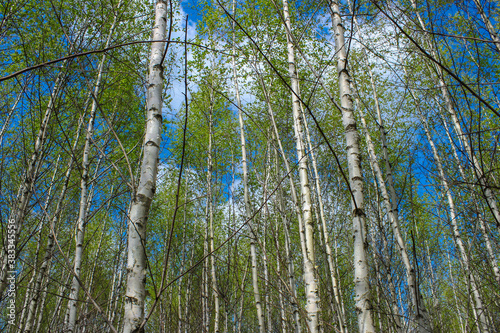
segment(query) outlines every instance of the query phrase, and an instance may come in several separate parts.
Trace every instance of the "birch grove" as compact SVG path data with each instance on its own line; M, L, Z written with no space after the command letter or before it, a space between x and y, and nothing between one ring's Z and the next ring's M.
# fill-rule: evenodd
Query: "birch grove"
M7 2L0 5L0 245L0 330L7 332L190 332L433 333L500 332L500 214L499 205L500 69L499 3L489 0L457 1L407 0L373 1L213 0L144 2L43 0L36 2Z

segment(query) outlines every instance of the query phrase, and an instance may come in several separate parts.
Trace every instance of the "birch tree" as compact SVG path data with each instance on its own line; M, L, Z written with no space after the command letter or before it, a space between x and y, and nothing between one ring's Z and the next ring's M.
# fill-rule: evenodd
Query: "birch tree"
M167 3L161 0L155 3L155 21L153 29L153 38L155 42L151 44L151 53L149 67L147 102L147 111L141 168L138 185L134 191L129 214L128 229L127 281L126 285L124 322L123 333L138 332L143 330L142 326L144 317L146 269L147 262L145 250L147 217L156 188L156 180L158 169L158 161L161 138L162 112L163 106L163 64L166 32L167 12Z

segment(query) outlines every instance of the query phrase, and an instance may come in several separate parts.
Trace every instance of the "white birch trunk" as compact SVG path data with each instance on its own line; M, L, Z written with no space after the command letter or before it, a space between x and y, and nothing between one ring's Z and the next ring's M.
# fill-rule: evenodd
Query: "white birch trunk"
M312 217L310 188L307 171L307 158L303 141L302 118L300 111L299 89L297 73L295 62L294 46L290 36L292 31L291 26L287 0L283 0L283 11L286 29L288 58L289 67L288 69L291 80L291 89L293 120L297 154L297 158L299 162L299 173L301 193L302 213L303 222L305 233L305 244L306 254L303 258L304 262L304 272L303 276L305 285L307 322L310 333L317 333L320 329L320 320L319 316L320 306L320 301L318 293L318 285L315 274L314 235L314 229Z
M108 318L109 318L109 322L113 324L117 313L117 309L120 302L119 301L118 295L120 291L122 284L124 274L124 264L125 258L120 253L117 266L118 272L118 281L116 285L115 285L112 293L111 294L111 304L109 313ZM110 327L108 331L111 331ZM117 325L118 327L121 325ZM125 251L122 252L125 253Z
M43 290L41 294L41 301L39 307L35 311L39 311L37 320L36 321L36 325L34 325L35 330L33 331L38 332L40 332L41 322L42 322L42 318L44 318L44 310L47 297L47 292L49 284L48 282L49 278L48 275L44 280L44 286ZM49 264L48 270L50 273L50 267L51 265Z
M218 333L219 331L220 307L220 303L217 282L217 277L215 267L216 267L214 249L214 224L213 226L214 219L212 185L212 174L213 164L212 160L213 128L213 122L214 92L211 88L210 93L209 120L209 132L207 160L207 222L209 230L208 231L208 244L211 255L209 256L210 262L211 287L214 300L214 308L215 312L214 319L214 327L213 332Z
M365 218L363 198L363 180L360 162L359 137L353 112L353 107L352 98L349 85L350 78L347 67L347 57L345 48L344 31L343 25L338 3L335 1L330 1L330 7L333 17L333 27L335 34L335 46L338 57L338 61L337 70L339 82L342 113L342 119L345 132L349 170L350 186L352 197L351 199L352 207L354 249L354 273L356 310L358 318L358 328L360 333L371 333L375 332L371 310L371 302L370 287L368 281L368 269L366 255L366 233Z
M303 230L302 216L300 210L294 182L292 176L291 169L282 144L274 117L274 113L272 107L262 76L257 72L261 86L263 90L268 108L268 115L274 130L274 138L278 145L280 154L286 169L286 173L289 180L292 202L298 221L301 249L303 257L306 257L305 240L305 236ZM288 220L286 220L285 237L286 256L288 263L290 287L292 294L292 304L295 332L300 333L300 317L298 308L296 288L294 273L294 269L290 254L290 243L289 230L290 226ZM285 211L285 207L282 196L280 198L280 203L282 211ZM278 166L277 159L275 165Z
M203 261L202 280L201 296L202 300L202 323L203 333L209 333L210 320L209 307L208 303L209 301L209 294L208 289L209 291L208 282L209 284L208 273L209 259L208 254L209 250L208 231L208 223L205 223L204 234L204 254L205 260ZM208 204L207 207L208 210Z
M498 284L500 285L500 271L490 238L488 232L483 216L480 210L477 202L475 202L476 209L477 209L481 232L485 241L485 245L487 250L489 261L493 271L493 273ZM439 113L443 122L447 136L449 142L453 152L454 158L458 166L460 174L462 178L469 188L469 189L474 194L473 185L469 182L467 182L467 178L461 162L460 161L457 151L451 136L446 120L442 114L443 113Z
M449 91L446 85L442 68L439 66L435 66L435 69L438 75L436 82L440 89L453 125L459 140L465 148L466 153L472 165L473 173L474 173L494 218L496 222L497 228L500 232L500 212L495 198L488 184L488 176L484 174L481 164L474 153L463 131ZM411 0L412 6L417 16L420 26L424 32L428 32L419 12L418 12L415 0ZM432 56L436 59L438 59L436 50L427 34L425 39L430 49ZM499 43L495 45L499 48Z
M262 200L264 203L264 217L263 221L265 222L263 234L263 240L261 244L264 274L264 287L266 315L267 325L267 332L271 333L273 330L271 316L271 310L269 285L268 262L266 246L266 237L268 228L269 208L267 202L268 195L267 190L271 170L270 151L270 145L271 141L268 140L267 143L266 155L267 155L266 165L267 165L265 178L263 188ZM271 136L272 131L268 131L268 136Z
M248 171L246 149L246 143L244 129L244 124L241 101L239 92L238 79L235 61L235 41L233 41L232 54L233 79L235 91L238 110L238 116L240 128L240 139L242 158L242 164L244 193L245 211L244 220L247 221L253 214L249 193L248 184ZM257 239L256 230L252 219L248 223L251 232L250 239L250 251L252 267L252 282L255 305L257 313L259 332L264 333L265 329L264 315L263 313L261 299L258 282L257 252L256 247ZM236 2L233 0L233 16L236 8ZM235 23L233 23L233 40L235 37L234 31L235 29Z
M455 282L452 268L451 264L451 260L449 254L447 253L448 262L449 270L452 286L455 303L457 312L457 316L459 320L461 331L462 333L466 333L465 325L464 325L461 313L460 308L459 302L456 289L456 282Z
M480 0L473 0L481 17L486 28L489 33L491 38L494 42L494 44L498 52L500 52L500 39L498 34L495 28L486 14Z
M34 258L35 258L33 266L34 267L30 281L28 283L23 306L18 326L22 328L25 324L26 314L29 318L28 304L33 297L37 297L41 291L41 286L35 286L35 283L38 279L38 270L36 269L38 266L38 259L40 255L40 250L42 243L42 233L47 216L50 218L48 215L48 210L52 195L52 191L54 184L59 165L60 156L58 156L53 173L46 198L45 202L42 208L42 217L39 223L38 230L36 238L38 239Z
M8 253L6 249L17 249L17 244L28 205L34 190L34 185L37 178L38 170L43 153L42 151L46 140L48 126L54 107L55 101L61 90L65 74L66 61L64 62L61 70L58 74L54 84L48 104L43 117L32 154L20 187L17 195L14 201L9 217L9 221L13 221L15 228L15 234L13 239L5 239L3 243L7 245L1 248L1 254L2 266L0 270L0 296L2 295L7 285L7 272L10 270L15 270L15 268L8 269ZM16 252L15 256L19 255Z
M27 82L23 87L21 91L17 96L13 106L11 108L0 131L0 146L2 146L3 140L4 135L9 123L12 116L25 90L27 86Z
M392 229L401 258L405 267L408 287L411 294L411 301L414 308L414 319L417 326L417 331L423 333L432 332L431 321L423 303L416 277L415 270L410 260L405 242L401 233L397 205L398 201L396 195L392 178L392 168L388 160L387 146L384 129L372 75L369 69L372 84L372 88L374 92L375 103L378 116L384 154L388 183L391 194L390 198L384 178L375 152L375 148L370 136L364 116L362 108L358 108L363 128L364 128L366 141L370 159L371 166L372 166L381 191L382 198L387 210Z
M35 314L34 315L35 309L31 305L33 301L37 301L40 294L42 286L41 286L44 275L40 274L45 271L37 271L35 268L33 272L32 278L29 284L32 288L32 293L26 292L27 296L23 308L19 327L23 327L24 323L23 321L25 313L27 314L26 325L23 331L25 332L29 332L31 328L31 322L34 318ZM36 258L38 259L41 244L42 240L42 235L43 225L45 221L46 215L48 211L51 194L54 183L55 178L58 168L60 156L58 157L47 196L46 201L43 208L43 217L39 227L38 238L39 240L37 244ZM35 261L35 267L39 266ZM30 305L28 307L28 299Z
M395 332L400 333L404 332L400 318L401 316L399 306L398 308L396 293L391 273L390 258L388 254L388 244L386 234L382 224L383 216L381 207L379 191L374 169L370 159L370 165L374 178L374 186L376 194L377 204L377 214L376 218L379 225L379 230L378 234L382 241L382 257L377 250L374 236L372 235L370 244L375 257L375 264L377 272L377 280L381 281L378 263L381 262L386 268L386 275L389 291L389 298L387 302L390 309L389 315L391 326L389 326L390 329L394 329ZM382 324L379 322L380 331L382 332Z
M334 295L334 304L335 310L339 324L340 332L343 333L348 333L348 329L346 323L346 316L341 305L342 301L339 294L339 289L335 271L335 266L329 239L323 203L323 199L321 190L320 181L315 155L310 136L306 116L302 106L301 107L301 111L304 121L304 125L313 168L317 196L319 209L319 215L321 223L320 232L322 231L328 266L330 273L330 278Z
M455 242L460 254L460 260L465 273L471 286L475 303L473 306L475 316L480 328L482 332L488 333L489 331L485 315L481 297L478 290L476 280L470 269L470 262L468 254L457 223L458 219L453 198L444 170L440 157L430 133L429 126L420 109L417 98L412 89L409 90L417 105L417 110L424 127L424 130L432 150L433 154L438 170L443 189L448 202L451 223L453 235Z
M477 317L476 319L479 323L482 332L489 332L482 302L474 275L471 273L469 259L466 248L457 224L457 219L456 210L447 179L445 175L441 160L430 134L427 122L423 116L421 117L425 132L432 150L438 169L445 194L448 202L453 234L455 241L460 253L461 259L461 263L471 285L474 299L475 299L474 312Z
M155 193L158 168L158 161L161 138L163 94L163 68L161 63L164 54L166 33L167 5L164 0L157 0L155 8L155 23L153 30L152 40L159 41L151 44L151 55L150 59L147 98L147 118L139 183L133 197L128 224L128 241L127 278L125 300L125 309L123 333L142 332L141 324L144 318L146 267L146 255L145 251L146 235L146 226L149 210Z
M39 290L43 280L48 273L50 264L54 250L55 242L56 227L58 224L62 210L62 206L66 193L73 168L75 160L72 155L69 158L68 165L64 179L65 179L59 195L59 199L57 202L54 214L51 219L48 236L47 237L47 244L45 250L45 255L41 265L35 285L35 290ZM28 318L26 322L25 332L31 332L33 323L32 322L37 308L38 300L38 295L35 295L30 302L28 312ZM74 141L72 147L72 153L76 150L80 136L80 131L82 126L85 112L80 117ZM44 294L42 302L44 302L46 296Z
M94 114L91 113L87 130L87 135L85 141L84 154L82 162L81 196L80 199L79 214L75 239L75 256L73 266L73 274L67 309L67 317L66 326L69 332L76 332L77 328L77 301L80 288L80 277L81 265L83 258L83 251L85 228L87 222L87 218L93 196L93 187L88 188L89 170L90 143L93 131L90 127L93 126L95 111ZM99 171L99 167L102 157L100 157L95 168L95 176Z
M89 282L86 283L89 294L93 293L92 292L94 280L94 276L99 256L101 252L103 238L107 230L106 226L107 224L107 220L108 219L104 218L101 234L99 238L99 242L97 248L95 252L91 271L90 272L90 277L88 278ZM110 191L110 197L107 204L105 211L108 212L113 198L114 191L114 187L112 184ZM87 314L88 306L91 302L90 301L89 295L87 295L85 304L85 308L83 312L84 315ZM81 333L85 333L89 327L90 323L83 324L81 329ZM87 211L89 211L90 205L87 206Z
M82 161L82 172L80 202L79 215L77 225L77 229L75 253L74 266L73 268L75 276L73 278L70 296L68 303L69 318L68 325L69 332L74 332L76 323L77 313L77 302L80 285L79 282L81 263L83 256L83 246L88 209L87 206L88 176L90 161L90 149L94 128L95 118L98 107L97 97L98 97L101 85L103 71L106 57L105 53L102 57L98 67L98 72L95 84L92 93L92 103L87 130ZM105 49L109 46L116 24L117 18L117 14L115 14L112 25L111 25L105 45ZM121 1L119 1L117 8L121 6Z

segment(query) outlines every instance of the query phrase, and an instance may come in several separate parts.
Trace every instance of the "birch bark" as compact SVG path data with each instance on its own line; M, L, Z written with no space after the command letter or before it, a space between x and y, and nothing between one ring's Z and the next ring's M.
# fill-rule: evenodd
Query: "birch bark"
M213 332L218 333L219 331L219 323L220 311L219 296L217 284L217 277L215 267L214 241L214 227L213 223L214 221L212 187L212 167L213 169L212 154L213 128L213 89L211 89L210 94L209 123L209 137L207 163L207 185L208 189L207 200L207 219L209 231L209 240L210 262L211 286L214 299L215 316L214 317L214 327Z
M445 82L443 71L440 66L435 66L436 73L438 74L435 80L440 89L453 125L459 140L465 148L466 154L472 165L472 170L475 175L493 216L496 222L497 228L500 232L500 212L495 198L488 184L488 176L484 172L481 165L463 131L454 105L449 91ZM417 16L421 29L427 33L428 31L417 9L417 6L415 0L411 0L411 4ZM426 34L425 40L430 48L431 53L434 58L438 59L436 50L429 37ZM498 48L500 44L496 44Z
M493 248L492 243L489 236L486 224L484 220L483 215L479 208L478 202L475 202L476 209L478 213L478 217L480 225L481 232L483 236L485 243L488 255L489 261L493 271L493 273L498 284L500 285L500 271ZM472 193L474 193L473 188L474 187L471 183L466 181L467 177L466 176L465 171L460 160L454 143L451 136L450 131L445 118L441 113L439 113L441 117L445 130L447 137L453 152L454 158L458 166L459 172L462 178L466 183Z
M393 233L396 239L397 246L405 267L408 287L411 294L411 301L414 308L414 316L418 331L422 333L431 332L431 320L422 301L422 297L420 292L420 288L417 284L416 274L413 265L410 260L407 248L401 233L398 213L397 202L398 202L395 191L392 176L392 168L388 160L387 143L385 136L385 132L374 84L373 77L369 69L379 123L379 127L381 135L387 175L387 187L375 152L375 148L370 136L362 109L358 107L358 110L365 133L366 142L370 158L370 162L373 169L381 191L382 198L387 210ZM391 198L389 198L388 187L390 188Z
M167 3L162 0L157 0L155 8L155 23L153 30L152 40L157 41L151 44L151 52L147 93L147 118L139 183L133 197L128 224L128 241L127 276L123 333L142 333L144 329L141 325L144 318L146 267L146 255L145 251L146 235L146 226L149 210L155 193L158 168L158 161L161 138L163 94L163 68L162 63L165 47L167 12Z
M335 313L336 311L340 330L341 333L348 333L348 329L346 323L346 316L343 307L342 300L340 297L338 284L335 272L335 267L337 263L334 264L334 260L331 249L325 215L320 182L316 159L309 132L307 120L303 107L301 105L301 113L304 120L304 126L308 145L310 153L314 176L315 187L317 195L319 211L319 215L321 223L320 231L322 231L328 266L330 273L330 278L334 295Z
M85 140L82 162L82 171L79 215L77 223L77 229L74 265L73 269L75 274L73 278L70 296L68 303L69 318L68 325L69 332L74 332L77 318L77 300L80 286L79 282L81 263L83 256L83 245L85 233L85 228L87 217L87 210L88 175L90 163L90 157L91 143L93 135L95 119L98 106L97 97L100 91L106 55L104 53L98 67L98 72L95 84L93 88L92 97L93 102L91 107ZM117 14L115 14L112 25L111 25L105 45L105 49L109 46L117 21ZM118 7L122 4L120 0Z
M300 243L303 257L306 257L305 238L303 227L302 217L293 179L291 176L291 169L280 138L268 92L261 76L256 66L255 68L257 72L260 83L263 90L268 110L269 119L271 122L274 132L274 139L278 145L280 155L285 166L287 178L289 179L290 189L293 206L298 220ZM294 329L296 333L300 333L300 319L297 301L297 296L293 263L291 259L290 246L290 238L289 234L290 228L290 221L284 217L286 225L285 232L285 243L287 263L289 271L289 277L290 287L292 294L292 308L294 320ZM283 202L283 197L280 189L279 193L280 197L280 207L282 212L285 212L285 206ZM276 166L278 166L277 157L276 158Z
M35 256L34 267L38 267L38 260L40 253L40 249L42 245L42 232L47 216L50 218L48 214L49 205L52 198L52 190L54 186L55 180L59 165L60 156L58 156L53 173L46 198L45 202L42 209L42 217L37 234L38 241ZM24 320L26 315L28 316L27 320L31 320L32 316L30 317L28 306L28 302L30 303L33 298L37 297L41 291L41 285L36 285L39 275L37 269L33 269L33 273L28 285L22 310L18 327L22 327L26 324ZM43 275L39 277L43 280Z
M319 305L320 301L318 293L318 286L315 274L314 236L314 227L312 218L310 189L307 171L307 157L303 140L302 119L300 111L299 86L295 61L294 46L290 35L292 30L287 0L283 0L283 13L285 22L287 42L287 48L289 68L288 69L291 80L291 92L293 119L297 156L299 163L299 175L300 181L303 225L305 230L305 246L306 254L303 258L304 264L304 272L303 276L305 285L306 300L307 324L310 332L315 333L320 330Z
M17 105L21 99L27 86L26 82L22 89L17 96L13 106L11 107L9 112L0 131L0 147L2 144L4 135L9 123L12 116L17 106Z
M34 187L43 153L42 151L45 144L49 122L54 109L55 102L62 88L64 78L66 74L65 70L67 62L63 62L63 69L58 74L53 87L37 136L34 149L21 184L11 210L9 217L9 221L13 221L15 228L14 238L4 241L5 246L1 250L1 256L2 264L0 272L0 296L2 295L7 285L7 277L9 256L7 250L7 243L10 249L16 249L23 222L26 215L26 211L30 200L34 190Z
M500 53L500 39L498 34L496 30L490 20L486 14L482 5L480 1L478 0L474 0L474 2L481 17L485 26L491 37L498 52L499 51Z
M231 57L233 72L233 79L238 111L238 115L240 131L240 141L242 157L241 163L242 163L244 195L245 210L244 219L246 221L253 215L248 186L248 171L246 149L246 144L244 128L244 123L242 111L242 107L239 90L237 73L235 61L235 56L236 52L235 47L235 41L233 40L232 52L232 57ZM251 232L250 239L250 252L252 265L252 282L255 305L257 313L259 332L264 333L265 329L264 314L262 308L261 297L258 282L257 253L256 247L257 239L256 230L252 219L248 223ZM233 16L236 9L236 1L233 0ZM233 38L235 40L235 23L233 22Z
M373 333L375 330L372 317L370 287L368 281L368 271L366 255L366 233L363 191L363 181L360 161L359 136L353 112L353 103L349 84L350 76L347 67L347 56L345 48L344 29L340 12L339 6L337 1L330 1L330 8L333 18L333 27L335 35L335 47L338 57L337 71L339 83L342 114L342 119L345 132L349 170L350 186L352 197L351 203L352 207L354 250L354 270L355 296L356 310L358 318L358 328L360 333Z
M470 272L470 261L457 223L458 219L452 194L444 170L441 160L432 138L428 124L422 113L416 96L412 89L410 89L410 93L417 104L417 110L423 125L426 136L431 147L438 170L443 189L448 202L453 235L455 242L460 254L460 260L465 273L471 285L474 299L475 300L474 311L476 321L479 322L478 329L483 332L489 332L482 302L474 275Z

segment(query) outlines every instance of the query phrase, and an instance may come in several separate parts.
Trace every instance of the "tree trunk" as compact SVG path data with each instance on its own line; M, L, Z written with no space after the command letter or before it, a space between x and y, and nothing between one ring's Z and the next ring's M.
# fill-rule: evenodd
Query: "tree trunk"
M358 318L358 328L360 333L371 333L375 332L371 310L371 302L370 287L368 281L368 269L366 255L366 235L365 216L363 198L363 182L360 159L359 142L359 137L353 112L352 98L349 85L350 78L347 66L347 57L345 48L344 33L343 25L338 3L335 1L330 1L330 7L333 18L333 26L335 34L335 47L338 57L338 61L337 70L339 82L342 113L342 119L345 132L349 170L350 187L352 198L353 235L354 241L354 270L355 296L356 310Z
M449 91L445 82L442 68L439 66L434 66L438 76L435 80L437 85L440 89L453 125L460 142L462 143L465 148L466 154L471 162L473 171L479 184L481 189L490 209L497 226L498 231L500 232L500 212L493 194L488 184L488 175L484 173L480 163L473 151L463 131L453 102ZM410 0L417 16L421 29L427 33L428 33L425 24L418 11L415 0ZM429 37L426 34L425 40L430 48L432 56L436 59L438 59L436 50Z
M414 317L418 332L425 333L432 331L431 321L423 303L420 288L417 283L415 270L410 260L405 242L401 233L397 206L398 202L392 177L392 168L388 160L387 144L385 136L385 132L379 107L371 70L369 70L372 83L372 88L374 91L375 104L379 120L379 127L381 135L389 189L391 194L391 199L389 199L389 195L383 175L375 152L375 148L370 136L361 106L358 109L362 124L365 132L365 136L371 163L382 194L382 198L387 210L398 249L406 271L407 282L411 295L411 301L415 312Z
M343 333L348 333L348 329L346 323L346 316L343 310L343 305L341 305L342 301L339 294L339 289L335 271L335 266L332 252L330 245L324 209L319 176L316 159L309 132L306 115L301 105L301 111L304 121L304 125L313 168L314 174L314 179L315 183L319 209L319 215L321 223L320 231L322 231L327 260L334 297L335 310L339 324L340 332Z
M210 253L210 265L211 287L214 300L214 308L215 312L214 317L214 327L213 332L218 333L219 331L220 309L220 304L217 282L217 277L215 267L216 267L214 249L214 219L213 204L212 181L213 164L212 159L213 125L214 92L211 88L210 93L209 120L209 135L208 142L207 165L207 222L209 230L208 231L208 244Z
M2 261L2 266L0 272L0 297L2 296L7 286L7 272L15 270L9 263L9 256L17 257L19 253L16 253L17 245L21 231L22 225L26 215L28 205L32 195L43 153L43 149L45 144L49 122L53 111L55 102L62 88L63 82L66 75L65 69L67 62L65 61L62 66L62 70L58 74L53 87L48 104L43 117L37 136L34 149L32 154L20 187L11 209L9 220L15 228L14 238L4 239L4 247L2 247L0 257Z
M288 61L289 65L288 71L291 79L291 93L294 131L299 169L299 173L301 193L301 209L305 234L305 246L306 254L303 258L304 270L303 279L304 277L306 300L307 323L310 333L315 333L319 331L320 327L320 301L318 293L318 285L315 273L314 234L314 227L312 217L310 188L307 171L307 157L303 140L302 119L300 111L299 86L295 61L294 46L290 36L292 32L287 0L283 0L283 11L285 23L287 40Z
M474 0L474 2L486 28L490 35L498 52L500 52L500 40L499 36L490 20L484 11L484 9L480 1L478 0Z
M18 94L13 106L11 107L9 112L2 127L0 131L0 146L2 146L3 140L4 135L9 123L12 116L25 90L27 86L27 85L28 80L23 87L20 93Z
M145 330L141 325L144 318L146 272L146 255L145 251L147 218L156 188L156 181L158 169L158 161L161 138L163 94L163 70L162 63L165 46L167 11L167 3L162 0L157 0L155 11L155 25L153 29L153 40L160 41L152 43L149 70L147 101L147 118L139 183L133 197L128 224L127 284L125 298L125 308L123 333L140 333Z
M57 173L59 164L60 156L58 156L54 171L49 188L47 196L42 212L43 216L39 227L37 247L36 251L35 260L32 277L28 285L28 289L26 293L26 299L22 311L20 318L19 327L23 327L25 325L24 321L24 317L27 313L26 326L23 332L29 332L31 326L30 323L34 319L34 315L35 308L31 308L31 304L34 298L38 299L39 295L41 291L41 281L44 277L43 275L37 274L38 260L41 245L42 241L42 232L44 225L48 212L49 204L51 196L52 189L54 185L55 178ZM32 286L32 290L30 293L30 286ZM28 299L29 301L30 307L28 307Z
M484 238L489 260L496 280L500 286L500 272L496 258L494 253L493 248L483 216L478 205L477 201L474 202L477 212L480 225L481 232ZM457 151L451 136L446 120L442 114L443 113L439 113L443 122L447 136L449 142L453 152L454 158L458 166L459 171L461 176L463 180L467 185L471 193L475 193L473 184L467 181L467 178L461 162L460 161Z
M253 214L253 211L250 199L248 185L248 173L246 149L246 144L244 128L244 122L242 112L242 108L238 84L238 79L235 61L235 41L233 41L232 54L233 79L235 91L238 110L238 116L240 128L240 139L242 158L242 166L243 176L242 180L244 189L244 197L245 209L244 220L246 221L250 219ZM256 248L257 238L256 230L252 219L248 223L251 234L250 237L250 251L252 267L252 281L254 298L258 321L259 332L264 333L265 331L264 312L263 314L261 299L258 282L257 252ZM233 0L233 16L236 8L236 1ZM233 40L235 37L235 24L233 21Z
M458 218L456 214L455 206L450 188L444 170L441 160L430 133L429 126L420 109L417 98L412 89L409 90L417 105L417 110L423 125L428 140L431 147L438 170L443 189L448 202L453 235L455 242L460 254L460 260L463 268L468 280L471 285L475 303L473 306L476 319L479 323L478 328L480 327L482 332L488 333L489 332L482 302L474 275L470 272L470 262L457 222Z

